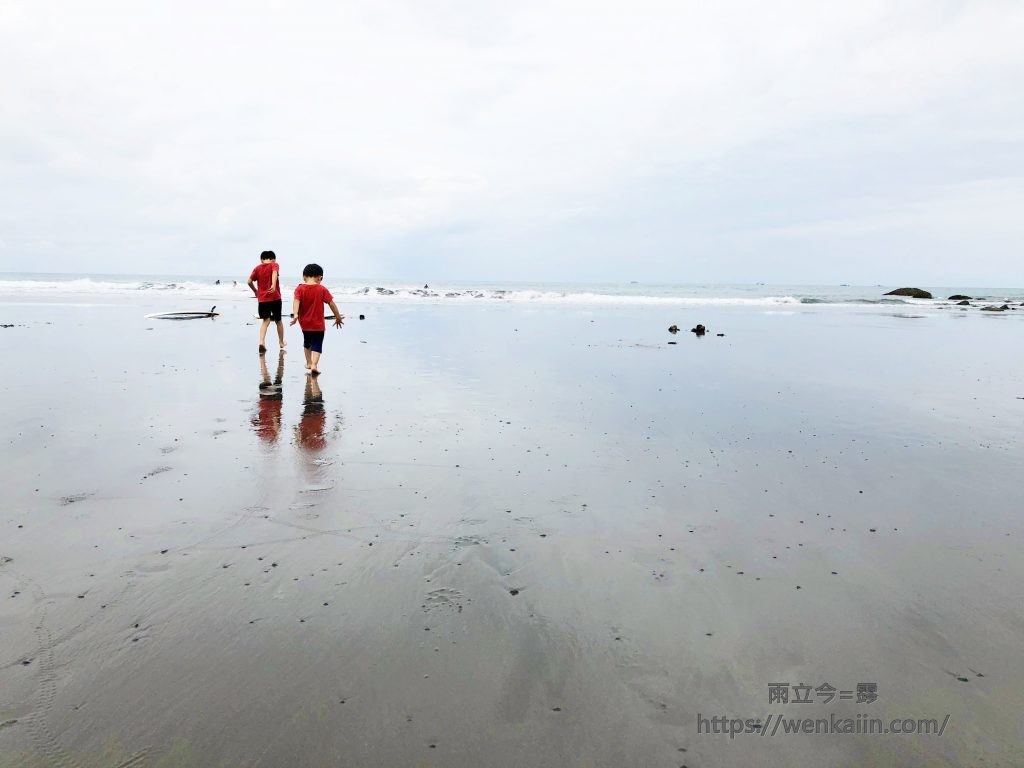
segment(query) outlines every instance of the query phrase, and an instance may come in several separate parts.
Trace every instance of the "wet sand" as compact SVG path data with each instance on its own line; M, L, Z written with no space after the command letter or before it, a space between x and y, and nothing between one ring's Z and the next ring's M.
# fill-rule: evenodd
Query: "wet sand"
M303 376L301 337L293 328L282 372L274 342L261 368L250 304L231 304L216 320L144 321L144 313L179 308L114 301L90 307L0 303L4 357L0 496L0 766L690 766L1016 766L1024 764L1020 715L1024 702L1024 565L1020 478L1024 476L1024 362L1019 353L1024 316L894 315L875 312L551 308L514 306L346 306L347 328L328 332L319 381ZM797 717L945 718L941 736L699 734L696 717L762 718L771 712ZM877 682L877 702L768 703L770 683L848 688ZM664 329L707 324L706 338Z

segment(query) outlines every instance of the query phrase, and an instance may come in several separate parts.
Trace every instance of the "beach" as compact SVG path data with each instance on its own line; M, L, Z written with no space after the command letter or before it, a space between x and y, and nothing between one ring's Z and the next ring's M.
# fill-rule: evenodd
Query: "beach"
M508 766L1018 766L1023 764L1024 642L1021 478L1024 474L1024 360L1019 353L1024 309L989 314L921 306L821 307L812 304L397 302L339 296L346 326L328 331L318 380L303 375L301 336L293 327L282 359L272 330L261 360L252 299L199 294L187 306L156 293L92 296L0 298L0 341L8 371L1 380L4 481L0 528L0 766ZM940 734L787 733L779 718L858 718L946 722ZM150 313L216 305L219 317L179 322L144 318ZM743 733L706 732L711 717L744 721Z

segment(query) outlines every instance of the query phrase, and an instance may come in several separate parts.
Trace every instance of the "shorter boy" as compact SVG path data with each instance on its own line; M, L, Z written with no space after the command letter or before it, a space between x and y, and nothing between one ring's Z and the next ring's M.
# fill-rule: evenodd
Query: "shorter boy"
M334 316L334 327L340 328L344 320L328 289L321 285L323 278L323 269L316 263L306 265L303 271L303 283L297 286L294 292L292 325L298 322L303 333L307 374L319 376L318 363L322 353L322 348L325 331L324 304L328 304Z
M282 320L282 298L279 281L279 269L274 251L263 251L260 256L260 264L253 269L248 282L258 301L258 315L262 322L259 333L259 354L266 353L265 341L267 330L271 321L276 322L280 348L285 349L284 326Z

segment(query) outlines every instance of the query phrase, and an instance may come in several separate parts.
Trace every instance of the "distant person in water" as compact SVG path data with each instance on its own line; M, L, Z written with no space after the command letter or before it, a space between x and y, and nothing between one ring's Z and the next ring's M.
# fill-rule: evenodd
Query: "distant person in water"
M282 319L282 299L279 280L279 269L274 251L262 251L260 258L260 264L254 267L247 283L253 291L258 301L258 316L262 321L259 333L259 353L263 355L266 351L265 340L270 321L276 322L280 348L284 349L286 344Z
M340 328L344 320L328 289L322 285L323 268L314 263L306 266L303 271L303 283L297 286L294 292L292 326L298 322L303 333L303 343L306 362L306 373L315 376L320 375L318 364L321 356L325 330L324 305L329 305L334 317L334 327Z

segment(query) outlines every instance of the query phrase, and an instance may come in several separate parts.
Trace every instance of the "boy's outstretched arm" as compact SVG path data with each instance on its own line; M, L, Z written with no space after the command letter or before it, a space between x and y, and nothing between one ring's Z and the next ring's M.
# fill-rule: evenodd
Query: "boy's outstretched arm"
M332 300L329 304L330 309L331 309L335 319L334 322L334 327L339 328L343 325L344 317L341 313L335 302Z
M288 325L294 325L297 323L299 314L299 301L296 297L293 301L293 306L292 319Z

